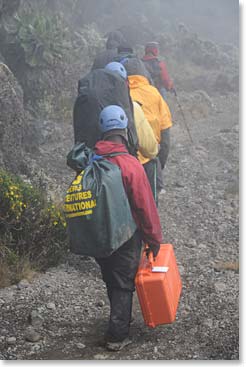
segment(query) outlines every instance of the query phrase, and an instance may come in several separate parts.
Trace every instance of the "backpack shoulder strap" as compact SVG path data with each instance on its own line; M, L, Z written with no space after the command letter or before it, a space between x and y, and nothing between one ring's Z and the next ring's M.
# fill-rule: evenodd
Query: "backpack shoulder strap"
M92 162L97 161L98 161L104 158L109 157L114 157L120 155L125 155L130 153L124 152L113 152L115 153L104 154L98 155L94 153L90 158L89 162L89 166Z
M104 154L100 156L104 158L105 157L114 157L120 155L124 155L128 154L129 156L129 153L127 152L113 152L115 153L105 154Z

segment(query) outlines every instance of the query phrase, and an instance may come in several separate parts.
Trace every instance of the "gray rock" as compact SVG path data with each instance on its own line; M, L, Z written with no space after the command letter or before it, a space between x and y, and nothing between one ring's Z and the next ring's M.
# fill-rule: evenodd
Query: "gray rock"
M181 265L179 265L178 268L181 275L184 275L186 271L185 272L185 268Z
M31 325L35 328L39 328L42 327L43 323L43 321L44 321L42 317L37 310L32 310L29 316L29 321Z
M39 351L41 349L41 345L37 344L34 344L31 349L32 349L32 353L33 351L34 353Z
M109 359L109 356L105 354L98 354L94 355L93 359L96 360L105 360Z
M10 345L15 345L16 343L16 337L10 337L6 339L7 344Z
M85 344L81 343L77 343L76 346L78 349L82 349L86 348Z
M208 327L212 329L214 325L214 323L212 319L208 319L204 320L203 324Z
M19 290L26 288L30 286L30 284L26 279L22 279L18 284L17 286Z
M202 243L198 245L198 248L202 250L207 250L207 245Z
M225 283L220 282L216 282L214 286L215 286L215 290L219 292L223 292L226 291L227 287Z
M9 292L4 295L5 306L6 305L9 303L11 304L13 301L15 297L15 292L10 289Z
M197 241L195 239L191 239L187 242L186 246L187 244L187 247L192 248L197 248Z
M12 353L8 353L5 359L8 360L17 360L17 356L16 355Z
M23 304L18 304L15 306L15 310L18 311L23 309L23 307L24 309Z
M101 300L97 302L96 306L101 307L103 307L105 304L106 303L102 300Z
M46 305L47 309L54 310L56 309L56 305L52 302L51 302Z
M26 330L25 335L25 339L30 342L36 342L40 340L41 339L41 335L31 326L29 326Z
M38 313L43 313L41 312L45 311L45 306L40 306L42 307L38 307L37 310Z

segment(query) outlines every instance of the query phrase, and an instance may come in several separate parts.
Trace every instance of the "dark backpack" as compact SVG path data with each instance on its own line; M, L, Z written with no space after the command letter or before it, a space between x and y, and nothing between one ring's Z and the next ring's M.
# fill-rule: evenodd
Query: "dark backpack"
M124 63L124 60L127 59L131 58L135 58L138 57L134 54L130 52L122 52L118 53L114 58L114 61L122 63Z
M161 84L161 68L159 62L160 61L156 58L151 59L147 60L142 59L143 63L144 61L145 66L149 73L152 79L153 83L155 87L159 88Z
M81 255L86 255L94 257L106 257L110 255L133 236L137 228L132 215L127 196L124 189L121 172L118 166L108 161L102 156L95 155L92 150L88 148L83 144L77 144L67 156L67 164L76 171L81 171L68 188L65 198L64 209L66 218L71 252ZM110 154L105 156L113 156L123 154L128 154L123 152Z
M93 148L96 143L101 137L101 132L99 128L99 116L102 109L109 105L118 105L123 108L128 118L128 149L130 154L136 156L138 147L138 140L133 115L133 107L129 92L129 89L125 81L120 76L105 69L97 69L93 70L78 82L78 96L75 102L73 112L73 122L75 143L84 142L89 148Z
M94 60L91 70L100 69L98 68L103 68L110 62L114 61L114 59L117 55L117 49L107 49L97 54Z

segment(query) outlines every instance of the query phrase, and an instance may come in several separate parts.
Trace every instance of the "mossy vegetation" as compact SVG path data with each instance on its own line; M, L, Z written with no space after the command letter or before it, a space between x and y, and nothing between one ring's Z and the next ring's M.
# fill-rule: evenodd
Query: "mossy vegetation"
M14 38L15 48L15 53L11 56L12 70L16 75L23 89L25 105L33 114L45 119L70 120L73 101L76 93L76 84L81 72L85 72L92 63L92 61L96 54L104 45L104 41L95 24L84 24L76 28L67 21L64 14L60 12L52 12L47 10L47 8L37 10L33 5L20 7L15 19L16 29L16 34ZM19 58L22 70L20 75L20 65L12 61L18 57Z
M13 283L34 270L43 270L50 266L56 265L67 252L68 248L67 244L66 223L63 214L62 206L48 201L43 193L17 176L12 175L5 171L0 170L0 200L1 204L0 209L0 286L2 286Z
M25 61L30 67L53 65L63 58L70 46L69 39L69 31L67 26L61 15L57 14L53 15L36 13L32 11L21 14L18 18L18 32L17 37L21 47L24 51Z

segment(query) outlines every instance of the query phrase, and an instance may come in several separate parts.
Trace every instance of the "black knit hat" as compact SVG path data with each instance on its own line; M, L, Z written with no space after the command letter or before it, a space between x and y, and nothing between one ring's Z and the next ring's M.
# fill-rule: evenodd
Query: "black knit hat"
M106 48L108 49L112 49L116 48L122 44L124 44L126 41L122 33L118 30L114 31L113 31L108 34L108 38L106 44Z
M140 59L134 57L132 58L128 58L123 61L123 64L127 72L128 76L133 75L139 75L149 78L149 75L144 64Z

